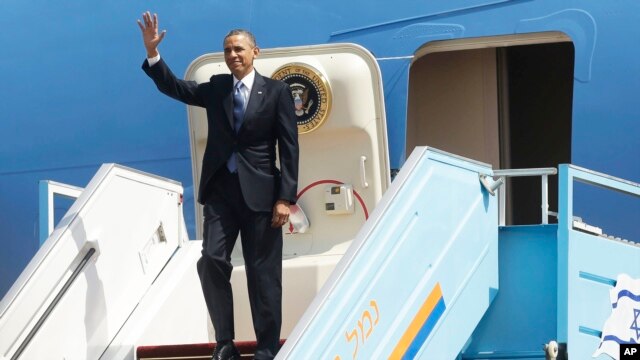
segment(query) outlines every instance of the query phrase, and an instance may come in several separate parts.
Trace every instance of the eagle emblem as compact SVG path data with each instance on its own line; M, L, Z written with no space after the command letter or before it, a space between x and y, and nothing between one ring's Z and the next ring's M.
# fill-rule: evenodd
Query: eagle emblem
M296 111L295 112L298 117L308 114L311 107L314 103L313 99L309 99L309 89L304 86L305 85L295 83L290 85Z
M293 63L283 66L274 72L271 78L283 81L289 85L294 104L294 110L297 117L298 132L301 134L309 132L319 127L324 121L328 115L331 102L331 94L329 85L322 73L307 64Z

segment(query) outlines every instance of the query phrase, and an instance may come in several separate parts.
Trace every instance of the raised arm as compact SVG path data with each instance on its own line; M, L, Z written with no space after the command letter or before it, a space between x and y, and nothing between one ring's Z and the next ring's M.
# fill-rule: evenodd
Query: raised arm
M142 34L144 44L147 54L147 58L153 58L159 54L157 48L161 41L163 40L167 30L164 30L160 33L158 33L158 16L154 13L153 15L148 11L142 14L142 21L138 19L137 22Z
M159 55L158 46L165 36L166 31L158 32L158 16L147 11L142 14L142 21L137 21L141 31L145 48L147 53L147 60L144 61L142 68L149 77L153 80L160 91L165 94L173 98L189 105L199 106L204 107L204 101L199 91L198 84L194 81L187 81L177 78L162 59L156 59L150 63L151 59Z

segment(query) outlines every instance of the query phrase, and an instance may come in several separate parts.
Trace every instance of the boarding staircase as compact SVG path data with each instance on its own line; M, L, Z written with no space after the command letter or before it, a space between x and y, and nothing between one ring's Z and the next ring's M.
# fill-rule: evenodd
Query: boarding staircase
M523 175L491 170L491 166L429 148L416 148L320 290L285 341L278 359L543 359L549 355L542 347L555 339L561 350L558 358L587 359L600 347L604 324L611 313L609 294L621 272L640 279L640 245L589 232L573 218L573 184L584 183L640 197L640 185L569 165L559 167L560 195L557 224L503 227L497 192L503 177ZM199 299L201 294L179 289L198 289L194 263L199 258L200 242L187 240L182 213L182 188L172 181L111 164L100 169L0 305L0 357L7 359L207 359L215 346ZM237 342L244 358L250 358L255 345L250 339Z

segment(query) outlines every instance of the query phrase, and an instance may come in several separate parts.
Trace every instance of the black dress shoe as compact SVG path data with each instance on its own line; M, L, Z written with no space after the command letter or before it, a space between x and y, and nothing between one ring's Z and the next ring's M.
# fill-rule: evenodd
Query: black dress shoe
M227 341L229 342L217 343L215 350L211 359L214 360L240 360L240 355L237 349L232 341Z

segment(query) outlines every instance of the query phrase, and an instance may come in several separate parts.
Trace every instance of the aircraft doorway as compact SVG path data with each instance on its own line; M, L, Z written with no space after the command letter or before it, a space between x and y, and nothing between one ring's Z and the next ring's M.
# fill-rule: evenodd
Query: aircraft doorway
M545 33L528 35L442 41L428 44L417 52L410 70L406 150L409 155L415 146L426 145L492 164L493 168L519 168L556 167L561 163L571 163L571 127L574 51L573 45L565 35L558 33ZM513 178L508 181L506 224L527 224L540 223L540 178ZM557 181L553 176L549 183L549 209L557 212Z

